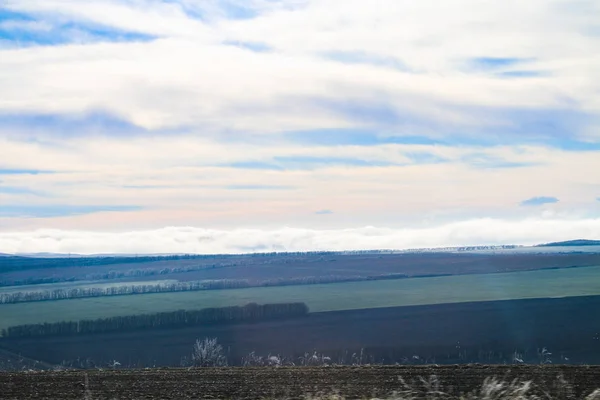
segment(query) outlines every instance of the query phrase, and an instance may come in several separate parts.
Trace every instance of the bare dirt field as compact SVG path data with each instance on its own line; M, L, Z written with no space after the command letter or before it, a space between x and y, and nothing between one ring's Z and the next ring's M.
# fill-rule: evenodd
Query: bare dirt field
M435 363L441 364L474 362L485 363L511 363L515 350L525 362L536 363L541 362L538 352L545 346L552 354L552 363L579 363L600 364L600 319L596 317L600 305L600 296L538 299L429 305L314 313L302 318L274 321L176 329L170 329L69 337L49 337L30 339L0 339L0 347L25 356L55 364L65 360L92 360L94 365L105 367L111 360L117 360L125 367L180 366L181 357L189 356L195 338L216 337L226 350L230 365L239 365L241 358L254 351L261 355L278 354L296 361L306 352L318 351L332 357L334 362L348 362L353 352L366 351L363 362L392 363L398 362Z
M62 399L117 400L137 399L294 399L335 393L348 399L383 397L403 389L401 378L408 382L416 381L421 377L428 379L434 374L445 392L455 395L472 391L480 387L485 378L495 376L507 381L514 379L530 380L535 384L531 392L540 394L544 391L563 399L568 391L575 398L582 398L600 386L600 367L546 366L498 366L473 365L463 366L381 367L277 368L163 369L108 371L84 371L17 373L0 373L0 398L5 399ZM558 379L559 374L563 376L564 380Z

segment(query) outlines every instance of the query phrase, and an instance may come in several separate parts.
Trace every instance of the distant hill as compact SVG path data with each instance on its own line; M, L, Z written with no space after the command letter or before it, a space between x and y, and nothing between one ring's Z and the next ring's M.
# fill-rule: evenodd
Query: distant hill
M113 258L122 257L162 257L185 256L193 256L196 254L182 253L145 253L141 254L133 253L106 253L90 254L68 253L61 253L40 252L36 253L18 253L17 256L31 258L108 258L115 257ZM0 256L3 255L1 252Z
M534 247L559 247L559 246L563 247L572 246L600 246L600 240L577 239L578 240L572 240L559 242L555 242L538 245Z

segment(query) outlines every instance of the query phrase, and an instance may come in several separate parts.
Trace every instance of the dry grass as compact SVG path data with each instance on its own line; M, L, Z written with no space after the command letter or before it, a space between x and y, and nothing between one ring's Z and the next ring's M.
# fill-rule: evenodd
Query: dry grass
M485 379L480 388L470 392L457 394L444 389L436 376L432 375L427 379L421 378L417 381L409 384L399 377L402 384L402 389L394 392L388 396L367 398L371 400L580 400L600 400L600 388L583 397L576 397L572 386L560 375L551 388L537 387L530 381L516 379L512 381L504 381L494 377L489 377ZM335 392L328 394L305 395L305 400L349 400L352 399Z

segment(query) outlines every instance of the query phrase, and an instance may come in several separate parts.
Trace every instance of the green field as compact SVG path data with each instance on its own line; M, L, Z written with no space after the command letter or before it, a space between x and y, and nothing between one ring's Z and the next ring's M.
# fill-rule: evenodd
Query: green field
M241 305L251 302L263 303L294 302L306 302L312 312L383 307L513 299L600 295L600 267L582 268L531 271L497 274L489 274L358 282L297 286L272 287L133 295L0 305L0 329L9 326L22 324L68 320L91 319L111 316L224 306Z

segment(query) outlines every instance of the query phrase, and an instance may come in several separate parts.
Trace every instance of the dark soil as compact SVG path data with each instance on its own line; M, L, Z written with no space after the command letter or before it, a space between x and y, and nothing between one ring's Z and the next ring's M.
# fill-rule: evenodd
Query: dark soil
M445 392L456 394L468 392L480 387L485 378L495 376L509 381L516 378L533 381L538 392L540 388L552 394L562 394L571 389L575 398L582 398L600 386L600 367L540 366L513 366L479 366L371 367L289 368L256 368L186 369L169 369L102 371L41 372L31 373L0 373L0 399L95 399L230 399L301 398L310 394L316 395L336 393L349 399L383 397L403 388L399 376L408 382L436 375ZM569 387L557 377L562 374Z
M69 337L49 337L29 339L0 339L0 347L31 358L57 364L64 360L92 360L86 364L105 367L111 360L117 360L125 367L180 366L181 358L190 354L196 338L216 337L226 350L230 365L240 363L241 358L253 351L260 355L281 355L295 362L306 352L317 351L331 357L332 361L340 364L349 363L353 353L358 353L364 348L363 363L435 363L439 364L468 363L512 363L513 352L517 351L525 362L536 363L544 361L539 353L545 346L552 354L550 358L553 363L577 363L600 364L600 296L589 296L552 299L535 299L401 307L314 313L302 318L254 323L131 332Z

